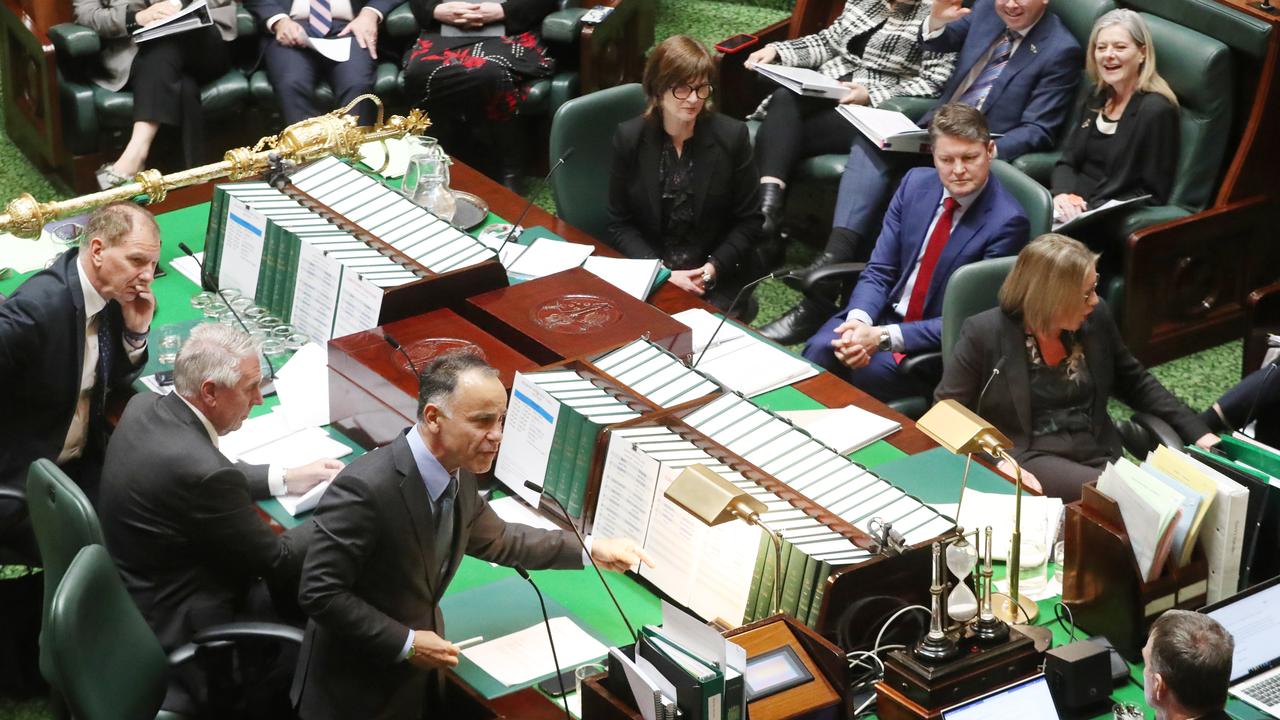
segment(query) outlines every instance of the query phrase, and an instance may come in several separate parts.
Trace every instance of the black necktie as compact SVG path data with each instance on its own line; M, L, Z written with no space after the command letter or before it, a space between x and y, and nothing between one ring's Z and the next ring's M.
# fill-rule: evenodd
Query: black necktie
M92 437L89 431L99 432L103 430L103 421L105 417L105 400L109 381L113 350L108 320L105 309L95 315L99 357L97 364L95 382L91 394L89 419L87 418L87 438Z
M442 576L446 573L451 554L455 520L454 515L456 495L458 490L458 482L456 476L451 476L448 484L436 502L435 523L436 528L435 537L435 547Z

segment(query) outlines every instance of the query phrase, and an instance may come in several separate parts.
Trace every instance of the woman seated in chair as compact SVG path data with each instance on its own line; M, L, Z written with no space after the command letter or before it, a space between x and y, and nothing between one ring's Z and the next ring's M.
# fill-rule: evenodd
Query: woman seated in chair
M1095 84L1093 93L1085 99L1082 118L1063 143L1062 156L1053 171L1051 184L1056 222L1070 220L1084 211L1114 199L1123 200L1150 194L1151 204L1163 204L1168 200L1174 180L1179 144L1178 102L1171 88L1157 72L1155 51L1148 28L1141 16L1132 10L1118 9L1104 14L1094 25L1087 50L1086 73Z
M749 55L745 64L749 69L760 63L813 69L844 84L849 91L838 103L876 106L892 96L937 97L953 71L955 54L926 52L917 38L923 21L929 17L931 3L924 0L847 0L841 13L832 25L814 34L791 40L771 43ZM764 117L754 144L761 175L761 200L767 234L775 230L781 214L786 184L792 171L802 159L828 153L846 154L857 130L837 110L833 100L802 96L780 87L756 111L754 117Z
M1032 241L1019 254L1015 265L999 291L999 306L966 319L934 396L937 401L953 398L993 424L1013 442L1012 455L1020 462L1027 485L1069 502L1079 498L1081 485L1096 479L1105 465L1121 456L1121 439L1107 412L1107 401L1113 395L1137 411L1149 413L1168 423L1183 440L1207 447L1217 441L1203 421L1162 385L1129 353L1107 308L1097 295L1096 255L1078 241L1062 235L1048 233ZM1003 462L1000 469L1011 475L1013 470Z
M176 0L159 0L148 5L147 0L75 0L74 21L95 31L102 40L101 61L91 80L107 90L117 92L127 88L133 92L133 125L127 145L116 161L102 165L95 174L102 190L128 182L146 166L148 155L161 126L181 128L183 161L188 168L205 162L204 149L205 134L200 99L200 86L225 74L231 68L229 42L236 37L236 5L229 0L209 0L209 13L215 25L135 44L131 33L175 14L184 6Z
M429 0L410 0L410 7L422 31L404 57L404 89L407 97L430 114L435 132L445 150L479 166L513 187L521 169L523 141L514 123L521 103L528 95L530 81L551 76L556 66L540 39L542 20L557 8L556 0L507 0L503 2L472 2ZM491 156L470 156L470 150L488 147Z
M608 205L610 219L607 242L629 258L661 258L675 285L725 310L755 271L753 249L759 240L761 220L757 195L758 179L746 124L716 113L709 107L716 75L716 59L701 43L685 35L669 37L654 49L645 66L642 83L647 103L644 115L620 124L615 133ZM754 304L745 300L736 315L748 321L754 314Z

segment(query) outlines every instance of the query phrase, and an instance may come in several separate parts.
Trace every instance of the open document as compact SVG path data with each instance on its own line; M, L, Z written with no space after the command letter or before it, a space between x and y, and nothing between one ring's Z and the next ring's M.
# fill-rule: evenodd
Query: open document
M174 14L168 17L149 24L133 33L133 41L140 43L212 25L212 20L208 11L206 0L195 0Z
M838 81L811 69L761 63L757 63L754 68L757 73L798 94L813 97L823 97L834 100L841 100L851 91Z
M806 361L748 333L732 322L728 322L711 338L721 319L703 309L694 308L677 313L673 317L691 328L693 332L693 355L696 360L710 341L711 346L697 363L697 368L730 389L751 397L818 375L818 371Z
M1089 209L1069 220L1065 220L1055 212L1053 220L1054 224L1052 228L1054 232L1059 232L1065 229L1069 230L1090 218L1100 215L1108 214L1117 209L1143 202L1151 197L1148 193L1141 196L1122 200L1118 199L1111 199L1095 207Z
M931 147L928 131L919 127L915 122L901 112L851 104L837 106L837 110L869 140L877 147L883 150L896 152L929 153Z

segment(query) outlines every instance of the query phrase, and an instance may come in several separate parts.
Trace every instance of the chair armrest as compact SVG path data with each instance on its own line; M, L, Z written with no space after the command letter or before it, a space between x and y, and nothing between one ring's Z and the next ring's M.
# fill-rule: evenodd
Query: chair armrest
M1136 457L1144 457L1160 443L1175 449L1182 447L1184 442L1172 427L1162 419L1147 413L1136 413L1128 420L1114 423L1124 448Z
M1061 157L1061 152L1057 151L1027 153L1018 157L1011 161L1012 165L1045 187L1049 187L1053 169Z
M1176 431L1169 423L1154 415L1140 412L1133 415L1132 419L1135 424L1145 429L1156 442L1166 445L1174 450L1186 444Z
M1121 237L1127 238L1132 234L1146 228L1166 222L1181 219L1193 214L1181 207L1173 205L1164 206L1147 206L1139 207L1127 213L1122 210L1118 211L1123 214L1123 218L1120 222Z
M646 52L654 43L656 0L601 0L601 4L613 6L613 11L600 23L592 25L579 23L578 68L580 75L580 91L585 94L601 89L640 80L643 70Z
M24 503L26 502L26 495L25 491L19 488L4 486L0 486L0 500L9 500Z
M852 263L839 263L826 266L815 270L803 277L799 278L802 291L809 291L816 283L825 280L859 275L866 268L866 263L860 262Z
M262 622L233 622L213 626L196 633L191 641L173 650L168 657L170 667L177 667L190 661L196 657L198 649L203 645L226 642L232 642L244 639L273 640L301 647L304 635L301 629L285 624Z
M48 34L56 52L63 57L72 58L81 58L95 56L101 51L101 41L97 32L86 26L73 23L61 23L50 28Z
M542 36L545 41L565 45L570 45L578 41L580 20L588 11L588 8L572 7L555 11L547 15L542 21Z
M885 100L879 107L880 109L897 110L910 118L914 121L918 121L927 111L937 103L937 98L932 98L909 96L897 96Z
M389 37L400 38L411 38L416 37L420 30L418 23L411 10L408 2L399 5L387 14L383 24L385 32Z
M899 365L899 372L915 378L926 385L934 385L941 376L943 367L943 360L941 351L905 356Z

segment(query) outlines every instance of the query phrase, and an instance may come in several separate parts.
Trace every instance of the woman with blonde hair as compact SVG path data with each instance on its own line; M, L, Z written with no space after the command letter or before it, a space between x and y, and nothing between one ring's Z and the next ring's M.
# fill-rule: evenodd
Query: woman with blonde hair
M648 104L643 115L620 124L615 133L608 205L610 220L606 241L625 256L635 258L659 258L671 271L672 283L726 310L740 287L754 275L754 248L760 237L762 220L757 193L759 182L745 123L713 112L711 103L716 75L716 59L701 43L687 36L675 35L658 44L649 57L641 80ZM748 302L738 315L747 322L754 313Z
M1072 220L1084 211L1113 199L1127 199L1148 195L1152 204L1165 204L1171 192L1179 147L1178 101L1168 84L1157 72L1155 50L1147 24L1137 12L1121 8L1104 14L1094 25L1086 52L1086 71L1094 86L1094 92L1085 99L1081 120L1064 141L1061 158L1054 169L1050 183L1056 221Z
M1012 456L1019 461L1029 486L1069 502L1079 498L1081 485L1097 478L1104 466L1122 455L1120 436L1107 413L1107 401L1112 395L1139 412L1150 413L1170 424L1183 440L1207 447L1217 440L1202 420L1154 378L1127 349L1107 308L1097 295L1097 255L1078 241L1057 233L1038 236L1020 252L1014 266L999 292L1000 305L966 320L934 396L937 401L954 398L993 424L1013 442Z

